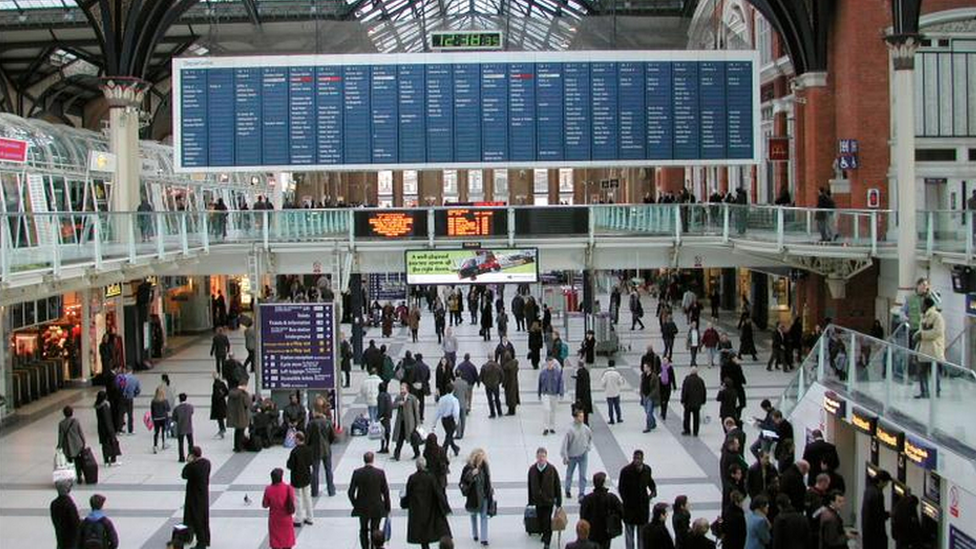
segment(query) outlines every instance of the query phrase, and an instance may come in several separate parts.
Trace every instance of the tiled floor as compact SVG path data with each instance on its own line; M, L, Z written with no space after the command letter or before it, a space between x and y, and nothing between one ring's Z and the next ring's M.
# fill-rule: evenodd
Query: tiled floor
M625 350L615 358L630 385L623 397L624 423L611 426L605 422L606 407L598 381L606 359L599 358L593 375L596 412L590 419L598 442L589 460L589 476L602 469L614 480L634 449L643 448L658 484L659 500L670 502L678 494L689 495L693 516L716 517L721 495L716 480L721 430L716 420L703 424L700 439L680 436L681 407L675 394L665 427L643 435L643 416L635 386L639 357L649 340L661 349L656 323L648 319L646 331L629 332L629 315L624 315L620 337ZM260 496L271 468L284 466L288 451L279 447L257 453L232 454L232 439L215 439L216 426L209 418L212 361L208 356L209 336L186 345L152 371L139 374L144 389L136 404L137 419L145 412L161 373L168 373L177 392L187 392L196 409L195 426L197 441L213 464L211 492L211 524L214 548L267 548L266 512L260 508ZM526 502L525 475L538 446L546 446L557 463L561 436L542 436L540 405L535 397L536 373L525 363L520 378L523 404L517 416L489 420L483 390L475 389L474 411L468 418L461 459L454 458L448 496L455 512L450 521L459 547L474 547L457 482L465 454L477 446L487 449L500 510L490 524L491 545L506 548L539 547L538 539L524 534L521 515ZM119 530L123 548L161 548L182 515L183 489L175 448L153 455L151 434L139 426L134 436L122 437L123 466L101 469L98 486L78 486L72 493L83 514L87 512L87 498L95 491L108 496L107 511ZM47 412L0 432L0 547L52 547L55 543L47 506L55 495L50 479L57 424L61 417L59 404ZM320 497L315 504L316 524L301 529L297 547L321 547L326 539L330 547L357 548L358 522L350 516L345 490L352 471L360 465L362 452L377 448L377 443L357 436L337 446L334 466L339 492L335 498ZM745 416L757 415L761 398L777 399L788 381L787 374L765 371L764 364L746 363L748 406ZM408 349L422 352L432 368L439 353L430 315L424 315L419 344L409 344L405 329L398 329L388 343L396 354ZM471 324L455 328L462 348L479 366L496 342L486 345ZM394 501L414 466L410 461L392 462L380 455L378 465L385 470L392 487ZM93 404L95 390L86 390L74 404L89 441L97 441ZM363 375L356 366L351 389L343 391L342 418L351 418L365 409L357 390ZM394 511L393 547L405 545L406 511ZM718 368L701 370L712 400L718 389ZM571 324L567 342L574 351L582 335L582 322ZM687 373L688 355L683 350L675 353L678 381ZM513 333L511 338L520 357L527 351L525 333ZM243 334L232 334L233 349L243 355ZM566 411L563 423L569 426L569 394L561 408ZM765 335L760 335L760 358L766 358ZM655 311L656 302L645 297L644 310ZM569 505L571 529L578 507ZM428 399L428 425L433 415L433 399ZM717 412L717 402L706 407L712 418ZM733 321L731 312L723 312L727 325ZM380 340L378 329L366 335ZM559 330L564 323L559 317L553 322ZM613 547L625 545L618 537Z

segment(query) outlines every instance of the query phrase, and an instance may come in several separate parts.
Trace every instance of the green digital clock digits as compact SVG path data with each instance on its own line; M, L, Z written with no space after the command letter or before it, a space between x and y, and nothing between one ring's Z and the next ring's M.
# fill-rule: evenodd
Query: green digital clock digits
M433 33L431 39L431 45L433 49L500 49L501 45L501 33L498 31L486 31L482 32L453 32Z

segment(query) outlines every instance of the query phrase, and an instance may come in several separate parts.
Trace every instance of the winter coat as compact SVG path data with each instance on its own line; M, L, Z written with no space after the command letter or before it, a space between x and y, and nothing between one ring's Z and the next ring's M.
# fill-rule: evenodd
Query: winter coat
M660 404L661 391L661 387L659 375L653 372L643 372L641 375L641 379L640 392L642 404L648 400L652 402L656 405Z
M506 405L512 407L520 404L520 397L518 381L519 364L517 359L512 359L503 365L504 377L504 385Z
M612 513L621 518L623 511L620 499L605 488L595 489L583 498L579 512L580 518L589 521L591 528L589 539L600 544L608 542L612 539L608 531L609 517Z
M179 435L193 434L192 418L194 409L192 405L187 402L183 402L176 406L172 413L172 417L176 424L176 434Z
M445 492L434 475L426 471L417 471L408 478L403 496L401 500L401 507L408 510L407 527L407 542L412 544L435 543L443 536L451 537L451 531L447 518L451 511Z
M585 413L589 414L593 413L593 405L592 401L590 373L587 368L581 366L577 368L576 375L575 397L577 402Z
M54 528L57 542L56 549L76 549L79 530L81 520L76 506L70 495L60 495L50 503L50 515Z
M663 521L657 521L649 523L643 527L640 534L643 546L648 549L674 549L674 544L671 535Z
M889 515L885 508L884 495L874 482L869 482L864 492L861 509L861 515L862 549L888 549L888 538L886 533L885 524Z
M943 317L936 307L932 306L922 316L920 327L920 341L918 345L918 352L932 357L940 361L945 361L945 325Z
M380 518L389 515L391 506L388 484L384 472L370 465L366 465L354 471L347 493L353 508L351 515L357 517Z
M57 448L62 449L66 456L72 459L79 455L82 450L86 445L85 438L81 428L80 422L74 417L70 417L61 420L59 424L58 431Z
M656 495L656 484L653 478L651 466L643 463L640 468L631 463L621 469L617 488L623 503L623 521L628 524L646 524L649 520L649 507L651 499Z
M229 391L227 403L227 426L234 429L244 429L248 427L250 423L250 395L246 390L239 388L234 388Z
M227 397L229 393L227 385L221 379L215 379L213 385L211 399L211 404L210 419L215 420L226 419L227 415Z
M493 498L493 490L491 479L490 469L487 462L482 462L481 468L477 474L474 473L474 468L468 464L463 468L461 475L461 483L468 486L468 492L465 498L465 510L471 513L476 513L481 511L483 501L487 498Z
M559 474L554 465L550 462L541 472L534 462L530 467L528 473L528 501L529 505L556 506L561 506L562 502L562 497L561 484Z
M684 406L692 409L699 408L706 402L706 388L702 379L696 374L690 374L683 379L681 398L681 402Z
M268 523L269 535L269 542L271 549L281 549L294 547L296 539L292 515L296 505L294 488L283 482L269 485L265 488L262 506L269 509ZM288 501L291 501L291 512L287 511Z
M482 366L479 378L481 383L488 389L497 389L502 382L504 375L502 368L496 361L488 361Z
M291 450L287 463L287 467L291 472L291 484L294 488L299 489L309 486L311 483L312 468L314 460L313 450L307 444L299 444Z
M197 458L185 465L182 471L182 478L187 481L184 504L183 523L190 527L200 545L210 546L209 499L209 484L211 468L211 462L204 458Z
M415 396L409 393L405 396L399 394L394 401L394 407L397 411L396 419L393 430L393 440L399 440L401 434L409 442L411 435L415 431L417 426L421 424L419 412L419 402Z

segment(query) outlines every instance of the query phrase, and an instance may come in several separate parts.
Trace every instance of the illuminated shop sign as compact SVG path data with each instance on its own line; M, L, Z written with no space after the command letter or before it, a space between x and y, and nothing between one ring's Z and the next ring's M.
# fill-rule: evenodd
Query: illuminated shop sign
M851 424L859 431L870 436L874 436L877 422L877 418L858 407L852 407L851 416Z
M823 401L823 408L829 413L840 418L844 418L846 414L846 400L839 398L833 391L828 391L824 394Z
M906 435L904 439L904 445L903 452L908 461L918 466L928 470L932 470L936 469L937 461L937 448L925 441L917 437L910 435Z
M896 429L882 421L878 421L876 427L875 436L879 443L896 451L901 451L903 447L905 437L904 432Z

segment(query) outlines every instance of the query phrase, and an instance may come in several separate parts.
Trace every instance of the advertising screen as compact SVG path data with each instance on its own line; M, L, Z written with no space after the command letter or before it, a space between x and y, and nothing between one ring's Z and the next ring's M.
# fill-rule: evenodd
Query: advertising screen
M538 280L538 250L534 248L509 249L505 248L491 249L437 250L407 250L406 255L406 264L407 282L411 285L444 284L506 283L532 283Z
M589 209L582 207L547 207L543 208L520 208L515 210L515 231L517 235L569 235L586 234L589 229Z
M427 236L427 212L423 210L363 210L355 212L355 236L361 238L370 238L391 239Z

